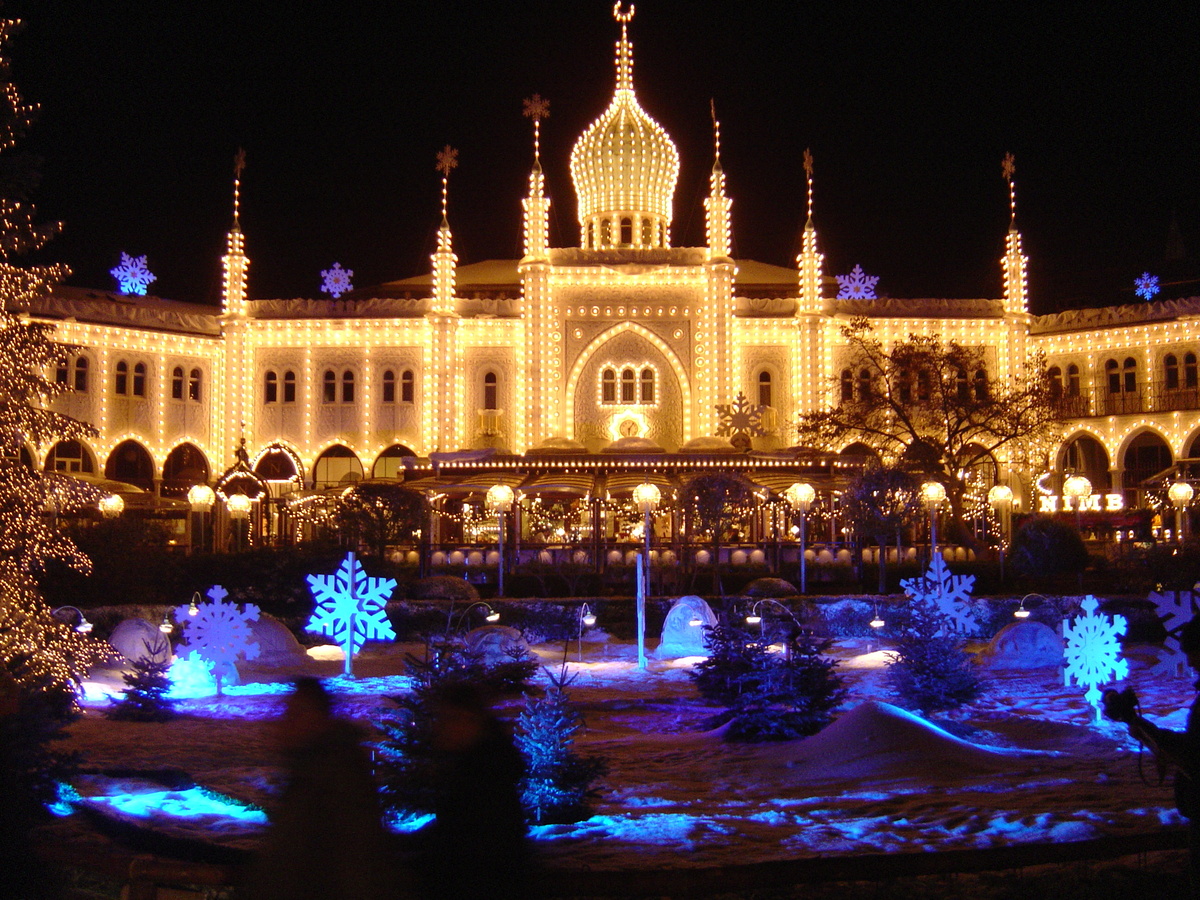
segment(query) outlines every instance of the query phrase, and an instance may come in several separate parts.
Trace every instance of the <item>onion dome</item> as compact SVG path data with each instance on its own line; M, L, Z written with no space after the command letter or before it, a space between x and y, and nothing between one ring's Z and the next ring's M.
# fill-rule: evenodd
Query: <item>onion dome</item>
M622 29L616 56L616 89L610 106L578 139L572 153L570 166L577 197L582 247L589 249L668 247L673 197L679 170L678 149L662 127L639 106L633 87L633 58L626 27L633 14L632 5L626 14L618 1L613 12Z

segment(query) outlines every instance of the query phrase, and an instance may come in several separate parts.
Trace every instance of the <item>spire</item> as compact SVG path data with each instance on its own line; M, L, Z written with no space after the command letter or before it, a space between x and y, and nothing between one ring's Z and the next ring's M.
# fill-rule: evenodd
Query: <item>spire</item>
M244 254L244 240L240 227L240 182L242 173L245 167L245 151L239 148L235 157L233 188L233 217L231 230L227 233L227 253L222 259L223 267L223 289L222 304L224 313L241 316L245 313L247 294L247 272L250 260Z
M705 201L707 213L707 237L710 258L728 258L731 254L730 210L732 202L725 192L725 178L720 161L720 127L715 112L715 103L710 100L710 110L712 118L714 137L714 162L710 180L710 195Z
M433 267L433 313L450 314L454 311L455 273L457 259L452 250L452 236L448 222L448 174L458 165L458 150L447 145L437 155L437 170L442 173L442 185L441 206L442 218L438 233L437 248L432 257Z
M548 213L550 202L545 196L544 177L540 162L540 121L549 116L549 101L536 94L524 100L523 115L532 119L534 127L534 165L530 176L529 193L522 203L525 214L525 257L543 259L548 255Z
M633 18L636 7L631 3L628 12L622 12L622 0L618 0L614 5L613 14L615 19L621 26L621 36L617 46L616 66L617 70L617 91L632 91L633 87L632 75L633 63L632 49L628 37L628 23Z
M817 233L813 220L813 156L807 147L802 158L807 182L807 216L803 235L801 251L797 258L800 295L797 310L797 315L820 313L823 255L818 250Z
M1006 153L1002 163L1002 173L1009 186L1010 212L1010 224L1006 239L1006 251L1001 261L1004 279L1004 307L1006 313L1028 313L1027 278L1028 258L1023 254L1021 235L1015 224L1016 205L1015 170L1015 159L1012 153Z

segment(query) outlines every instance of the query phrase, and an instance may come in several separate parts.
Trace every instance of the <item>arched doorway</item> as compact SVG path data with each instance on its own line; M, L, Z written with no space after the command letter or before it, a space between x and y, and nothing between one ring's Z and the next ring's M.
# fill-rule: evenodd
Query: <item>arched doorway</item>
M44 471L68 474L78 473L85 474L95 474L96 470L95 460L90 450L77 440L69 440L56 443L47 457Z
M139 443L133 440L126 440L117 445L109 456L104 473L106 478L135 485L149 492L154 492L154 463L148 451Z
M1129 443L1124 452L1122 459L1122 485L1128 491L1143 489L1143 483L1170 468L1174 461L1170 448L1164 439L1153 431L1143 431L1135 436Z
M389 478L398 479L403 477L405 471L404 458L413 458L417 455L408 447L396 444L383 451L376 460L372 468L371 478Z
M357 456L348 448L343 445L333 445L318 457L314 465L314 488L319 489L344 484L352 484L362 480L364 473L363 467Z
M163 468L162 495L170 497L186 497L188 491L193 485L209 483L210 478L210 467L203 453L194 444L186 443L173 449L166 458Z
M1059 470L1064 474L1079 474L1085 476L1091 484L1094 493L1108 493L1112 485L1109 456L1101 443L1095 438L1089 435L1079 435L1066 444L1060 454Z

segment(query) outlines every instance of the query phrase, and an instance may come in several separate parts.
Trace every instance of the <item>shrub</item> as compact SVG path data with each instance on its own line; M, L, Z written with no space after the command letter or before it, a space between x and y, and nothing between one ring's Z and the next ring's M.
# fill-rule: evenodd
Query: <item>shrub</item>
M135 721L167 721L175 717L174 701L166 696L172 685L168 672L171 663L145 658L134 662L132 671L127 673L123 677L127 687L123 694L107 711L106 715L113 719Z
M1076 528L1051 516L1035 516L1024 523L1015 534L1009 555L1009 561L1014 572L1038 580L1076 576L1086 568L1089 558L1081 536Z
M896 635L896 648L886 672L886 680L903 704L929 713L958 707L979 697L985 689L985 682L978 674L972 659L962 646L962 639L954 633L946 619L933 604L915 600L894 613L888 628Z

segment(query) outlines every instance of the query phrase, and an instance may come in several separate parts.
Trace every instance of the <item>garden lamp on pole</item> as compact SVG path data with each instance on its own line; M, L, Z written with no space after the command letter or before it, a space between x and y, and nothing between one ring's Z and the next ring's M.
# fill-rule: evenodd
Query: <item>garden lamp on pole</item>
M200 549L207 550L207 517L216 502L216 493L208 484L196 484L189 489L187 497L192 513L192 550Z
M1071 499L1075 510L1077 530L1082 533L1082 512L1083 500L1092 493L1092 486L1090 480L1081 475L1070 475L1064 480L1063 491L1064 496Z
M1168 489L1168 496L1175 508L1175 520L1176 542L1182 544L1185 536L1184 531L1185 521L1184 510L1191 501L1194 495L1194 490L1188 482L1180 480L1172 483Z
M505 562L504 541L506 526L506 515L514 501L514 493L511 487L505 484L497 484L488 489L485 502L488 509L496 513L498 522L498 575L497 596L504 596L504 580Z
M115 494L101 497L97 504L100 511L105 518L113 518L118 517L122 514L125 505L123 498Z
M596 623L597 619L596 615L592 612L589 605L585 601L580 608L578 624L578 657L580 662L583 662L582 643L582 636L585 628L592 628Z
M936 481L928 481L921 485L921 495L922 501L930 511L930 554L931 562L938 549L937 526L937 521L939 509L946 498L946 491L944 485Z
M657 485L645 481L633 489L633 500L643 515L643 533L644 545L642 581L638 586L637 597L637 627L639 668L645 668L645 605L650 586L650 550L652 527L652 518L654 511L661 499L661 493Z
M799 535L800 553L800 594L806 593L806 522L807 514L816 496L815 490L811 484L805 483L793 483L785 492L785 498L794 511L800 514L800 531Z
M240 552L245 549L245 544L249 531L249 520L252 503L251 497L244 494L231 494L226 500L229 515L234 527L236 549Z
M1012 489L1005 484L995 484L989 490L987 500L995 511L999 522L999 571L1000 581L1004 580L1004 561L1006 544L1008 540L1011 520L1010 518L1013 495Z

